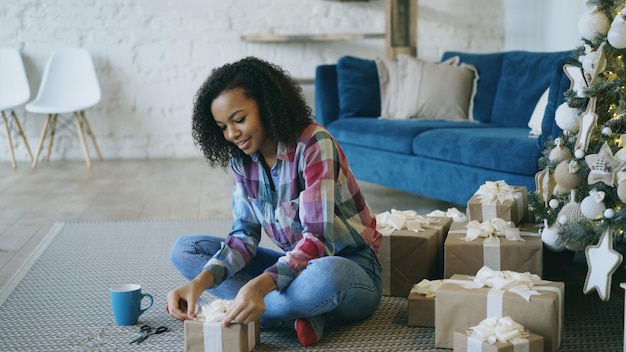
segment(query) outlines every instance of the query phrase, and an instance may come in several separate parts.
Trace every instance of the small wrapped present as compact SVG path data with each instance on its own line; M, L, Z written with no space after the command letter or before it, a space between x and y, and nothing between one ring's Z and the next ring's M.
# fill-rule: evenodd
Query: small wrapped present
M483 266L473 278L463 275L455 275L450 279L445 279L437 292L435 303L435 347L453 348L454 332L462 330L477 324L487 318L494 317L500 318L508 316L531 331L543 337L545 351L556 351L560 345L564 328L564 284L560 282L554 282L542 280L536 275L528 273L518 273L510 271L495 271Z
M494 270L509 270L519 272L528 272L541 276L543 267L543 243L533 224L523 224L518 228L513 226L512 222L496 218L484 222L472 221L467 224L453 223L450 229L444 245L444 277L448 278L455 274L474 275L481 267L486 266Z
M195 320L187 320L184 322L185 338L185 352L248 352L253 350L260 340L260 327L257 321L246 324L231 324L228 328L221 327L221 321L225 313L230 301L222 300L217 299L208 305L201 306L199 313Z
M436 292L443 280L432 280L424 279L418 283L414 285L409 294L408 299L408 326L435 327L435 302Z
M510 186L502 180L498 181L488 181L483 185L480 186L478 191L471 197L467 204L467 216L468 220L475 220L483 222L495 218L499 218L519 224L527 217L528 209L527 188L522 186Z
M382 270L383 295L390 296L407 297L414 283L429 277L435 277L440 278L443 271L443 244L453 219L445 217L429 217L418 215L413 211L398 211L393 208L391 212L385 212L377 215L377 230L383 234L383 239L379 252Z
M477 325L463 331L458 331L454 333L454 352L514 352L518 351L537 352L544 352L544 344L543 337L527 331L522 325L517 323L509 317L498 318L494 317L483 320Z

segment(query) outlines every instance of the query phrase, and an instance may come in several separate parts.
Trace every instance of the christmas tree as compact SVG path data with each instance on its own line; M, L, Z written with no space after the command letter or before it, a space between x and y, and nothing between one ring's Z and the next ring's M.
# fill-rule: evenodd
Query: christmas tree
M600 247L606 247L603 258L611 257L614 262L605 269L608 282L602 289L595 287L602 298L607 300L610 287L610 277L621 261L622 253L626 251L626 238L624 232L626 222L626 0L588 0L588 11L579 18L578 29L581 36L580 45L572 50L572 61L562 67L572 83L565 95L565 102L558 107L555 114L555 123L564 131L559 137L546 140L544 154L539 161L540 172L536 176L536 191L529 196L530 210L537 220L544 225L541 235L546 247L554 251L569 250L586 250L590 274L596 260L602 260L593 252ZM595 278L588 275L585 291L591 290Z

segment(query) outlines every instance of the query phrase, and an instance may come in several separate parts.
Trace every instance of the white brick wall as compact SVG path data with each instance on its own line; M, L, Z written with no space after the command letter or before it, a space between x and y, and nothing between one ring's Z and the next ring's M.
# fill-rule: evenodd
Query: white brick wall
M362 2L338 2L318 0L134 0L0 0L0 45L21 49L29 77L32 99L36 95L45 62L54 49L67 46L86 47L92 54L98 73L103 94L102 101L87 113L105 159L180 157L200 156L190 137L190 114L195 91L213 68L249 55L258 56L281 65L296 77L313 78L316 64L333 63L343 54L371 58L384 55L384 39L375 39L341 42L264 44L243 42L240 37L245 34L266 33L287 34L383 32L385 27L385 0ZM445 50L494 51L504 49L503 0L419 0L418 55L423 58L437 60ZM83 159L72 122L65 131L60 132L52 152L52 159ZM25 128L32 150L36 148L44 121L43 116L27 113L21 107L17 112ZM10 160L4 133L0 133L0 161ZM28 155L15 134L16 157L22 161L28 160ZM307 99L313 104L312 86L303 86Z

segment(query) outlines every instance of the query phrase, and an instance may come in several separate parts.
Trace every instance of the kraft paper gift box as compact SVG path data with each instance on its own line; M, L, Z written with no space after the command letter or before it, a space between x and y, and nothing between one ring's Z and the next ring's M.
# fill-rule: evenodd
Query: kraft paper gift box
M253 350L260 340L260 326L258 321L245 324L231 324L226 328L222 327L221 322L228 308L233 301L228 300L218 299L206 304L198 302L198 310L196 319L192 320L186 320L184 323L185 337L185 352L248 352Z
M528 195L527 188L523 186L510 186L503 181L487 181L485 184L480 186L478 191L471 197L467 204L467 216L468 220L486 221L495 218L500 218L505 220L512 221L516 224L520 224L527 216L528 210Z
M492 277L501 279L492 282L504 282L503 277L519 276L527 278L520 282L531 282L524 291L525 285L504 289L489 286L478 288L479 277L489 276L493 271L487 268L483 268L477 273L477 277L473 280L465 275L455 275L450 279L446 279L438 290L435 301L435 346L443 348L453 348L454 333L475 325L489 317L499 317L508 316L534 333L544 337L544 351L557 351L562 339L564 328L564 283L539 280L537 276L526 273L512 273L496 272ZM521 295L533 294L527 299ZM527 277L533 278L528 281Z
M497 318L486 318L477 325L463 331L456 331L454 334L454 352L543 352L544 342L542 336L530 332L523 326L509 317Z
M411 211L392 211L391 213L387 212L377 215L377 229L384 235L379 251L382 270L382 294L388 296L407 297L413 285L423 279L438 275L442 270L442 250L446 234L452 222L452 218L442 217L428 217L417 215ZM395 217L395 226L388 225L394 222Z
M414 285L408 296L408 309L407 326L434 327L435 321L435 301L436 291L441 284L441 280L436 280L432 281L425 279L419 283Z
M260 327L257 321L246 324L233 324L226 328L222 327L220 322L212 322L196 320L186 320L184 323L185 339L185 352L248 352L253 350L260 340Z
M517 230L506 229L499 232L495 239L488 235L484 237L488 231L481 228L493 223L497 223L499 227L505 226L495 218L481 224L475 221L467 224L453 223L447 236L444 247L444 278L448 278L455 274L474 275L481 267L486 266L494 270L509 270L519 272L528 272L541 276L543 267L543 244L534 224L522 224ZM510 239L503 235L507 230L511 230ZM519 236L523 241L517 240L513 233L519 232Z

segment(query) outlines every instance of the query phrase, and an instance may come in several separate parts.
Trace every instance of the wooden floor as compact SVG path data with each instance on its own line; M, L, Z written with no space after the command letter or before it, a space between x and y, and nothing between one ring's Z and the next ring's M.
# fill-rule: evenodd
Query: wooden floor
M65 161L42 163L34 170L26 163L18 163L18 170L12 170L10 162L0 163L0 293L32 254L55 222L84 222L133 220L219 218L231 218L230 206L232 178L224 169L212 168L202 159L177 159L175 160L119 161L94 162L93 167L89 170L83 161ZM424 214L435 209L445 210L454 205L375 185L361 181L361 186L368 202L375 212L381 212L393 208L402 210L412 209Z

